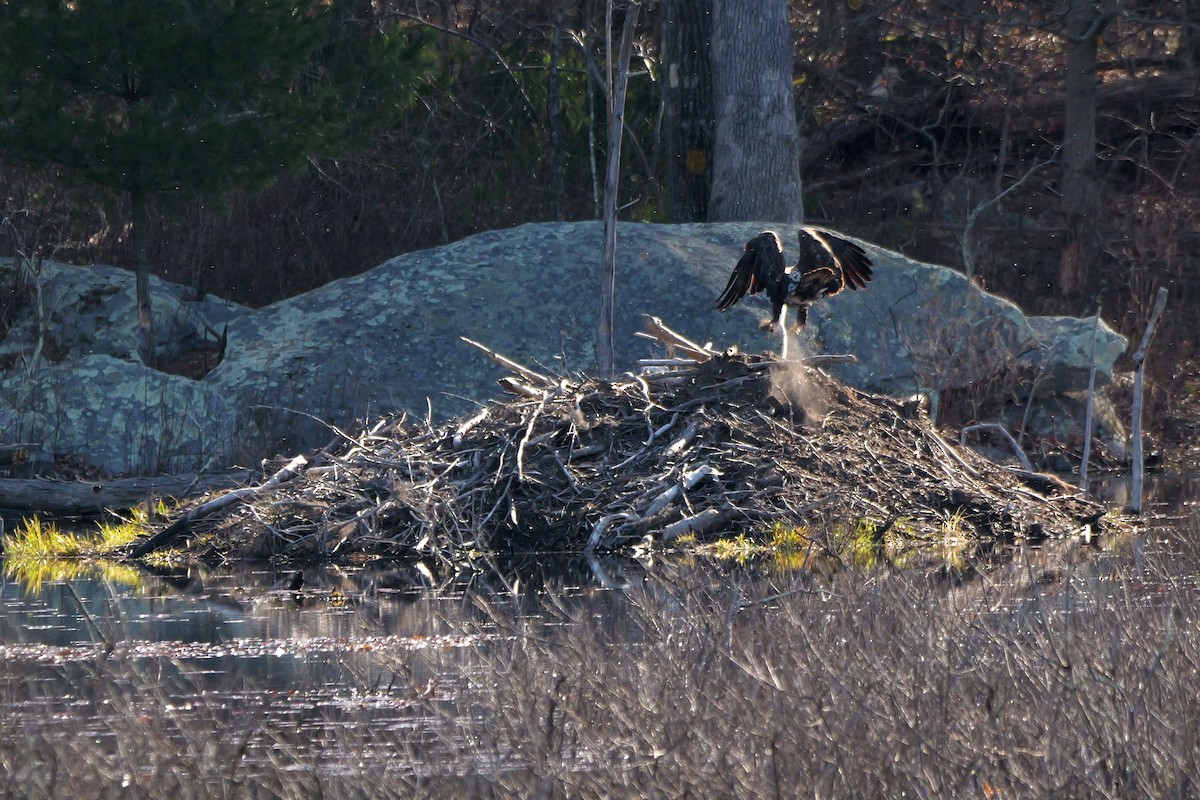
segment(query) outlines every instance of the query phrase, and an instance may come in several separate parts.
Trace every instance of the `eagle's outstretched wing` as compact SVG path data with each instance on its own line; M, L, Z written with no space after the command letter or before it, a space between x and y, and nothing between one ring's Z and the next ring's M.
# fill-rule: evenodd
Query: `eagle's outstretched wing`
M805 272L819 268L834 268L841 276L841 286L827 294L835 294L838 289L848 287L853 290L864 289L873 276L872 263L869 257L859 245L828 232L813 228L801 228L799 232L801 251L800 265Z
M773 303L783 305L780 290L785 286L786 272L780 240L774 232L766 231L748 241L743 254L737 263L724 290L718 300L716 308L721 311L729 309L748 293L752 295L766 290Z

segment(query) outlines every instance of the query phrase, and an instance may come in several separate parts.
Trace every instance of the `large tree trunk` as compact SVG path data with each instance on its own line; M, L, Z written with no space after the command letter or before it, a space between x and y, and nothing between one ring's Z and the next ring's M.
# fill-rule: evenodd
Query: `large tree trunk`
M1071 0L1065 27L1067 36L1062 177L1062 198L1066 231L1059 272L1059 287L1064 297L1077 303L1083 301L1093 289L1096 262L1100 253L1099 218L1099 191L1096 173L1096 96L1097 36L1105 23L1094 0Z
M710 51L712 0L661 0L659 10L666 167L666 179L669 202L669 219L673 222L697 222L707 220L710 188L713 114Z
M786 0L713 0L712 41L713 97L715 116L712 189L709 206L710 221L760 220L802 223L803 215L799 163L799 138L792 87L793 59Z

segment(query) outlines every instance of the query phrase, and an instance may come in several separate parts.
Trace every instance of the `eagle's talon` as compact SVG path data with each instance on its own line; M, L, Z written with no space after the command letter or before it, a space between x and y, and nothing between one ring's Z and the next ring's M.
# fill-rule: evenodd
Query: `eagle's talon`
M772 332L776 329L776 325L774 321L769 319L760 321L759 326L760 330L768 333Z

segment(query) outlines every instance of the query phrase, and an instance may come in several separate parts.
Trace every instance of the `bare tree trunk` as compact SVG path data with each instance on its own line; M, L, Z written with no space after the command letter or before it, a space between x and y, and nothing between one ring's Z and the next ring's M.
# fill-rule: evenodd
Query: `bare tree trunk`
M803 216L799 161L799 139L792 85L794 63L786 0L713 0L712 41L713 97L715 115L712 188L709 207L710 221L766 220L801 223Z
M618 193L621 145L624 127L624 111L629 65L640 6L638 2L631 2L626 9L625 17L615 75L613 71L611 43L611 21L613 0L608 0L606 35L608 114L608 148L604 194L604 247L601 275L601 308L597 357L599 373L606 376L615 374L614 332L615 312L615 287Z
M148 202L145 191L140 190L130 191L131 213L131 240L135 264L136 285L136 299L138 314L137 348L138 356L147 367L155 367L155 339L149 283L150 268L147 255L146 238L148 223Z
M660 31L667 189L669 201L669 217L672 222L694 222L707 220L710 187L713 114L710 49L712 0L660 0Z
M1165 287L1160 287L1157 292L1155 301L1139 347L1131 360L1135 373L1132 406L1131 434L1132 438L1132 469L1131 510L1135 513L1142 513L1143 476L1144 472L1142 418L1144 364L1149 344L1166 303L1168 291Z
M1099 192L1096 171L1096 95L1097 37L1107 21L1093 0L1070 0L1065 35L1067 39L1062 184L1062 198L1066 231L1059 272L1059 287L1064 296L1079 302L1090 294L1095 276L1095 265L1101 249L1098 214Z

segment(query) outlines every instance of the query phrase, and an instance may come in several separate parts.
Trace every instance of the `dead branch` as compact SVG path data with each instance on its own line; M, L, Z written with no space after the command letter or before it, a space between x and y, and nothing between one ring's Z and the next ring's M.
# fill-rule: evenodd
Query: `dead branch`
M282 468L261 484L228 492L221 496L195 507L174 523L168 527L133 547L130 553L131 558L141 558L158 550L169 546L186 533L193 523L202 518L238 502L251 500L292 479L303 471L309 462L305 456L297 455Z
M999 433L1011 446L1016 457L1025 471L1029 472L1033 471L1032 465L1028 457L1012 435L1008 431L1005 426L997 423L980 423L964 427L960 433L960 446L965 446L968 432L988 430Z
M709 360L718 353L709 348L693 341L665 325L660 318L650 315L643 315L644 330L636 334L659 342L668 347L668 352L675 350L682 351L695 360L701 362Z
M525 379L550 386L555 386L557 382L550 378L494 351L482 344L466 337L460 337L461 340L480 350L495 363L519 375Z
M711 532L727 522L734 516L733 512L727 509L721 510L714 508L709 508L697 514L683 519L664 528L661 533L661 538L664 544L686 534L701 536Z

